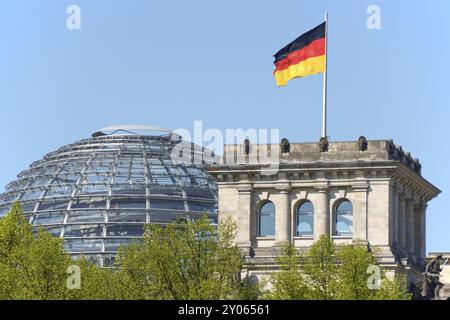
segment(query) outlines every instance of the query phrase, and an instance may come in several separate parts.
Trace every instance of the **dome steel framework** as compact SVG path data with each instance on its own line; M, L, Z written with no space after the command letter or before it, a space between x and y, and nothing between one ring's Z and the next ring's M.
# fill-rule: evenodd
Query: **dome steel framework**
M0 218L5 215L16 201L20 202L25 215L35 230L40 225L54 235L63 238L65 248L74 258L83 254L102 266L112 266L119 246L128 244L143 237L143 227L146 223L165 224L177 218L197 219L207 212L213 223L217 223L217 190L214 180L202 167L205 162L212 162L216 160L211 152L205 161L205 150L190 143L182 142L180 136L157 127L125 126L105 128L94 133L90 139L85 139L60 148L34 163L29 168L18 175L18 179L8 184L5 193L0 195ZM164 134L150 135L133 134L132 129L160 131ZM180 156L187 147L191 150L175 161L172 156L174 149ZM193 164L194 155L203 159L199 164ZM114 133L107 134L108 129Z

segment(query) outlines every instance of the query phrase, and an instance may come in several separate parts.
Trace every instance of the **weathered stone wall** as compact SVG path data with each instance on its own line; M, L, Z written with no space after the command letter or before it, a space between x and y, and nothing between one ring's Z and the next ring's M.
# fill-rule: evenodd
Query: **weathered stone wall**
M301 143L291 144L289 153L283 153L279 145L251 145L246 155L244 145L228 145L224 147L224 156L221 164L212 165L207 169L216 179L219 190L218 210L220 219L231 216L238 224L237 243L248 252L249 273L263 277L277 268L274 258L281 243L290 242L299 248L307 248L323 234L330 235L335 243L340 244L360 240L366 241L377 255L380 262L390 273L406 272L411 282L420 281L424 265L425 251L426 203L441 192L421 176L421 164L389 140L368 141L367 146L362 148L358 142L330 142L326 153L321 151L318 143ZM353 207L353 235L337 236L335 232L335 214L336 204L343 199L349 200ZM314 208L314 236L296 236L296 209L301 201L310 200ZM276 209L275 222L275 236L258 237L258 209L267 201L272 201Z

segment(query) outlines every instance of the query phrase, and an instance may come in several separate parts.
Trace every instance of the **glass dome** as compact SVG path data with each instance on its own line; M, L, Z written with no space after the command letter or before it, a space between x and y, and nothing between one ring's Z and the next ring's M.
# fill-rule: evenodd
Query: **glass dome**
M83 254L102 266L112 266L119 246L140 239L143 235L143 227L145 223L165 224L177 218L196 219L207 213L213 223L217 223L217 190L214 180L203 168L203 164L217 161L214 154L193 144L181 141L181 137L169 131L153 127L134 126L105 128L93 134L92 138L79 141L60 148L56 151L48 154L42 160L32 163L30 168L20 173L18 179L6 185L6 192L0 195L0 218L9 211L14 202L19 201L27 218L34 227L42 226L54 235L63 238L65 248L73 257ZM153 135L136 134L128 130L133 128L141 130L164 131L163 134ZM112 133L104 133L109 129Z

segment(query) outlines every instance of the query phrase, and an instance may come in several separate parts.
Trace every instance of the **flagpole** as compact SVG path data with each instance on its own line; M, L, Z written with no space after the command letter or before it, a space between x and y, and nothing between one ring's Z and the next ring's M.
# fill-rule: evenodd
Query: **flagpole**
M328 14L329 13L325 12L325 70L323 76L323 106L322 127L322 137L327 138L327 73L328 67L327 69L328 43Z

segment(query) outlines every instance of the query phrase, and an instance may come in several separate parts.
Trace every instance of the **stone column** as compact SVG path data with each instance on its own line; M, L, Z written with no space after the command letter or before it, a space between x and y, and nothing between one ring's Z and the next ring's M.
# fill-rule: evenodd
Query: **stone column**
M367 241L368 239L368 202L367 195L368 197L368 186L367 182L360 182L352 186L352 191L353 193L351 198L353 206L353 239L363 240Z
M399 232L398 215L398 197L397 190L393 187L390 188L391 195L390 199L392 203L391 202L390 209L390 227L389 225L390 230L391 246L392 246L397 249L398 247L398 236Z
M420 208L419 212L420 230L420 238L419 255L421 259L425 259L426 255L426 211L427 205L423 204Z
M404 195L400 194L399 193L398 200L398 221L399 225L398 234L398 246L399 250L402 255L405 255L406 251L406 223L405 204L405 200Z
M321 235L329 235L329 212L328 208L329 204L328 193L328 188L319 188L317 196L317 202L315 203L314 222L314 238L315 240L319 239Z
M290 234L291 232L291 227L290 223L291 219L289 197L290 199L289 189L280 189L278 196L277 195L278 200L276 204L276 211L275 234L275 239L276 245L280 245L284 243L289 242L291 238Z
M414 256L414 204L413 199L409 198L410 199L406 199L405 204L406 226L406 251L409 257Z
M414 254L419 260L421 257L421 222L422 206L420 205L415 205L414 208Z
M252 221L252 189L251 185L242 185L237 187L238 195L238 206L237 225L238 229L237 236L237 245L241 247L247 248L251 246L252 238L251 239Z

